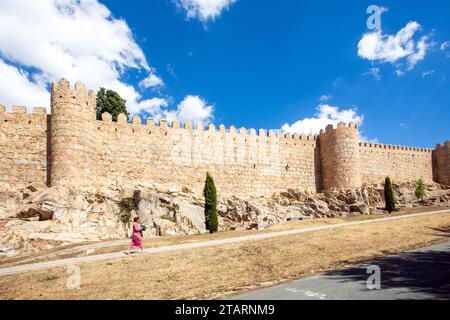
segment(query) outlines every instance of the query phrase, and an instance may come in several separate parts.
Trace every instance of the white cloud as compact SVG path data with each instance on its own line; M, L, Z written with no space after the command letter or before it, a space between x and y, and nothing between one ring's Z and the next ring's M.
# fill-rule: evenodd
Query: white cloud
M385 35L381 30L364 34L358 45L358 55L362 58L375 62L388 63L401 63L405 58L407 61L407 69L412 70L418 62L424 59L430 46L427 42L429 37L424 36L416 43L414 36L421 28L420 24L414 21L412 21L394 35Z
M122 80L122 75L131 68L151 74L153 70L148 64L144 53L135 41L131 30L124 20L114 18L108 8L95 0L43 0L39 1L17 0L0 0L0 55L9 62L6 66L3 60L0 75L1 79L9 78L8 87L2 86L0 90L0 99L9 103L27 104L31 107L36 104L49 104L48 82L56 81L63 77L73 83L80 80L84 82L88 88L96 90L101 86L117 91L127 102L127 107L132 114L138 114L150 105L155 106L158 101L161 107L168 103L162 99L145 100L135 88ZM12 96L11 90L17 92L16 96ZM29 73L22 72L27 69ZM149 78L154 82L155 78Z
M298 121L292 124L293 125L286 124L282 126L281 130L293 134L293 133L306 134L318 134L321 130L326 128L330 124L336 125L343 120L346 124L353 122L360 127L364 123L364 118L362 115L358 115L356 109L346 109L340 110L340 107L331 106L326 104L322 104L318 106L315 117L311 118L306 118Z
M405 72L400 69L397 69L395 72L397 76L401 77L405 75Z
M169 120L169 121L178 120L181 122L191 121L195 123L200 122L206 125L210 123L213 119L213 114L214 108L205 101L198 96L189 95L185 97L183 101L178 105L177 110L163 112L161 116Z
M370 69L371 70L362 74L364 75L372 75L378 82L381 78L380 69L378 67L374 67Z
M152 116L155 118L160 118L160 114L162 113L162 107L167 107L168 105L168 101L164 99L160 98L154 98L150 99L144 100L138 104L138 108L139 112L131 112L131 110L128 110L132 113L137 114L143 112Z
M0 102L6 105L9 111L12 105L35 106L48 106L49 102L49 96L46 87L41 83L29 82L27 73L17 68L6 63L0 58Z
M445 56L448 58L450 58L450 52L448 50L450 47L450 41L446 41L442 43L440 47L440 50L445 52Z
M366 137L362 135L360 135L359 138L360 141L363 142L370 143L374 143L378 144L380 143L378 139L376 138L371 139Z
M408 57L408 70L412 70L418 62L424 59L427 51L430 46L427 42L428 38L427 36L423 36L417 44L417 51L409 56Z
M151 72L148 76L140 82L139 86L146 89L148 88L152 88L163 87L164 85L164 83L162 79L155 74L156 73Z
M229 7L238 0L173 0L174 3L185 12L187 19L197 19L203 22L207 22L209 20L214 20L220 16L223 11L229 9Z
M430 71L426 71L422 73L422 77L424 78L433 76L435 72L434 70L428 70Z
M325 102L331 99L332 99L333 96L331 95L323 95L319 97L319 99L321 102Z
M440 50L444 51L450 47L450 41L446 41L442 43L440 47Z

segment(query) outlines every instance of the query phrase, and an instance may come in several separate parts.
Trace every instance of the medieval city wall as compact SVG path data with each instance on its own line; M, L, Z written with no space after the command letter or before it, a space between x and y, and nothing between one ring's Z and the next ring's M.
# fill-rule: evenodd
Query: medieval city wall
M212 125L207 128L187 122L181 127L178 122L168 123L163 119L156 125L151 118L144 122L137 116L129 123L124 115L120 115L117 122L113 122L110 114L102 114L102 120L96 120L96 107L95 92L86 90L82 83L77 83L73 90L65 79L51 86L51 116L47 116L44 108L36 108L32 114L27 114L25 107L14 107L12 112L6 112L4 107L0 105L0 182L19 187L32 182L47 183L51 185L108 185L122 182L133 183L173 183L185 186L197 193L202 193L206 172L210 172L214 178L220 195L244 195L249 196L270 195L274 192L291 188L312 191L320 191L335 188L357 188L366 183L382 183L387 175L397 184L422 178L426 181L450 185L450 142L437 146L435 150L364 143L359 142L357 125L340 123L334 128L331 124L317 136L284 135L278 132L220 126L218 129Z
M33 113L28 115L26 107L21 107L13 106L11 112L6 112L6 108L0 104L0 183L12 185L17 185L35 182L46 183L47 179L47 116L45 108L34 108Z
M368 143L359 143L360 165L360 170L361 178L364 183L382 183L387 176L392 178L395 183L412 181L421 178L428 183L433 181L432 149L428 149L409 147L396 146Z
M319 177L316 173L316 137L282 135L262 130L257 133L254 129L240 129L210 126L207 130L199 123L195 128L188 122L181 129L177 121L169 125L165 120L156 125L150 118L144 126L139 117L134 117L133 123L127 123L125 117L119 117L119 122L111 122L111 116L106 114L101 121L96 122L95 163L98 181L108 184L116 180L125 180L137 182L147 182L151 181L177 183L188 187L197 193L201 193L207 171L211 173L221 194L236 194L257 195L270 194L278 190L284 190L288 186L313 191L317 190Z

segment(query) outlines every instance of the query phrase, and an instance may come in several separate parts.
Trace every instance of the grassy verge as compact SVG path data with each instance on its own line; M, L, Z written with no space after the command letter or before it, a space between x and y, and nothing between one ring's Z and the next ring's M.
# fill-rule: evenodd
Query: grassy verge
M161 237L144 239L146 248L149 248L174 245L207 241L265 233L276 232L322 225L326 225L377 219L388 217L442 210L446 208L438 207L426 207L405 209L391 214L363 215L354 215L346 217L288 222L273 225L265 230L248 230L226 231L213 234L193 235L170 237ZM128 240L116 241L106 241L104 246L90 249L90 245L97 245L98 243L73 244L43 251L36 253L27 254L22 256L9 258L0 258L0 267L9 267L26 264L70 258L122 251L128 250Z
M416 217L402 220L379 222L373 224L353 226L340 229L319 231L296 235L215 247L186 250L149 255L137 255L114 260L91 263L81 265L81 290L66 290L67 268L58 268L9 276L0 278L0 299L209 299L222 298L257 288L272 285L363 261L374 258L436 243L450 240L450 214L437 214L432 216Z

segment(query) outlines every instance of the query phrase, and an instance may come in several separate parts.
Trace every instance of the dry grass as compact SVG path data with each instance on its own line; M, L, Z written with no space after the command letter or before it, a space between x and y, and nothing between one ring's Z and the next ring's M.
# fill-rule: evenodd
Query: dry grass
M275 232L309 227L313 226L335 224L356 221L371 220L386 217L418 213L446 209L441 207L428 207L426 208L420 207L407 209L391 214L380 214L367 216L363 215L356 215L342 218L322 219L288 222L273 225L265 230L250 230L224 231L212 235L208 234L200 235L191 235L172 237L162 237L146 239L145 244L147 248L199 242L251 235L255 234ZM96 242L77 244L72 244L52 249L43 250L37 253L32 253L10 258L6 257L0 258L0 267L9 267L26 264L70 258L107 253L123 251L127 250L129 240L119 241L104 241L105 246L86 252L90 245L96 245Z
M344 228L215 247L194 249L150 255L125 257L121 259L85 264L81 266L82 285L80 290L66 290L67 271L64 267L9 276L0 278L0 299L211 299L222 298L263 286L271 285L333 269L369 259L449 240L450 214L438 214L436 215L348 227Z

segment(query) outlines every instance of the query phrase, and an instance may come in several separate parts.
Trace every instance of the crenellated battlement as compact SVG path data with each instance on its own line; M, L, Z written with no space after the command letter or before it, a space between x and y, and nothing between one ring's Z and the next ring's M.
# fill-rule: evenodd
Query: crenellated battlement
M60 104L73 104L81 106L89 106L91 107L96 105L96 92L92 90L87 90L85 86L82 82L77 82L74 87L74 89L71 89L69 81L65 79L61 79L58 83L51 85L51 104L52 106Z
M446 150L450 149L450 142L448 139L443 145L439 144L436 145L435 150Z
M404 146L394 145L390 145L375 143L363 142L359 142L360 147L389 150L399 150L403 151L427 153L432 153L433 149L425 148L421 148Z
M328 133L328 134L333 133L337 131L349 129L352 130L356 130L357 132L358 128L357 125L353 122L351 122L347 125L346 123L341 121L335 127L333 124L329 124L325 129L320 130L319 136L320 135L322 135Z
M104 113L98 121L96 115L96 93L79 82L72 88L67 80L63 79L51 85L51 115L47 115L45 108L36 108L29 114L26 107L14 106L8 113L5 106L0 105L0 149L5 159L0 170L4 180L15 185L30 182L47 182L51 185L93 184L98 185L127 181L135 183L153 181L179 183L201 194L206 172L213 173L220 194L263 195L290 188L317 191L335 188L358 188L363 183L381 183L387 175L397 182L414 180L421 177L428 181L450 182L450 142L436 146L435 150L422 148L388 145L359 141L358 126L354 123L329 125L317 134L286 133L281 131L230 126L176 121L144 119L137 115L128 121L125 114L120 114L114 123L110 114Z
M280 141L285 143L296 142L308 142L314 144L320 135L309 135L294 133L296 134L285 133L278 131L261 129L257 130L253 128L241 128L237 129L232 124L228 129L223 123L217 127L213 124L210 124L206 129L203 124L204 123L187 121L180 125L180 121L175 121L169 122L165 119L160 119L157 123L153 118L148 118L144 120L139 116L133 116L130 123L128 122L126 116L123 114L119 115L117 122L112 122L112 116L106 112L101 115L101 120L96 121L115 128L121 127L124 128L128 128L134 133L145 133L145 129L155 129L166 132L184 130L191 132L209 134L223 134L238 135L246 138L253 137L265 139L270 138L275 138ZM98 127L98 130L106 129L106 127Z
M16 105L11 106L11 111L7 111L5 105L0 104L0 114L4 115L8 114L15 115L40 115L38 116L46 115L46 108L44 107L34 107L31 113L28 112L28 108L25 106L14 106Z
M7 123L16 125L20 123L26 125L44 125L47 120L47 113L45 107L33 107L32 113L28 113L27 107L23 106L12 106L10 112L6 111L6 107L4 105L0 105L0 118L4 125L9 124Z

